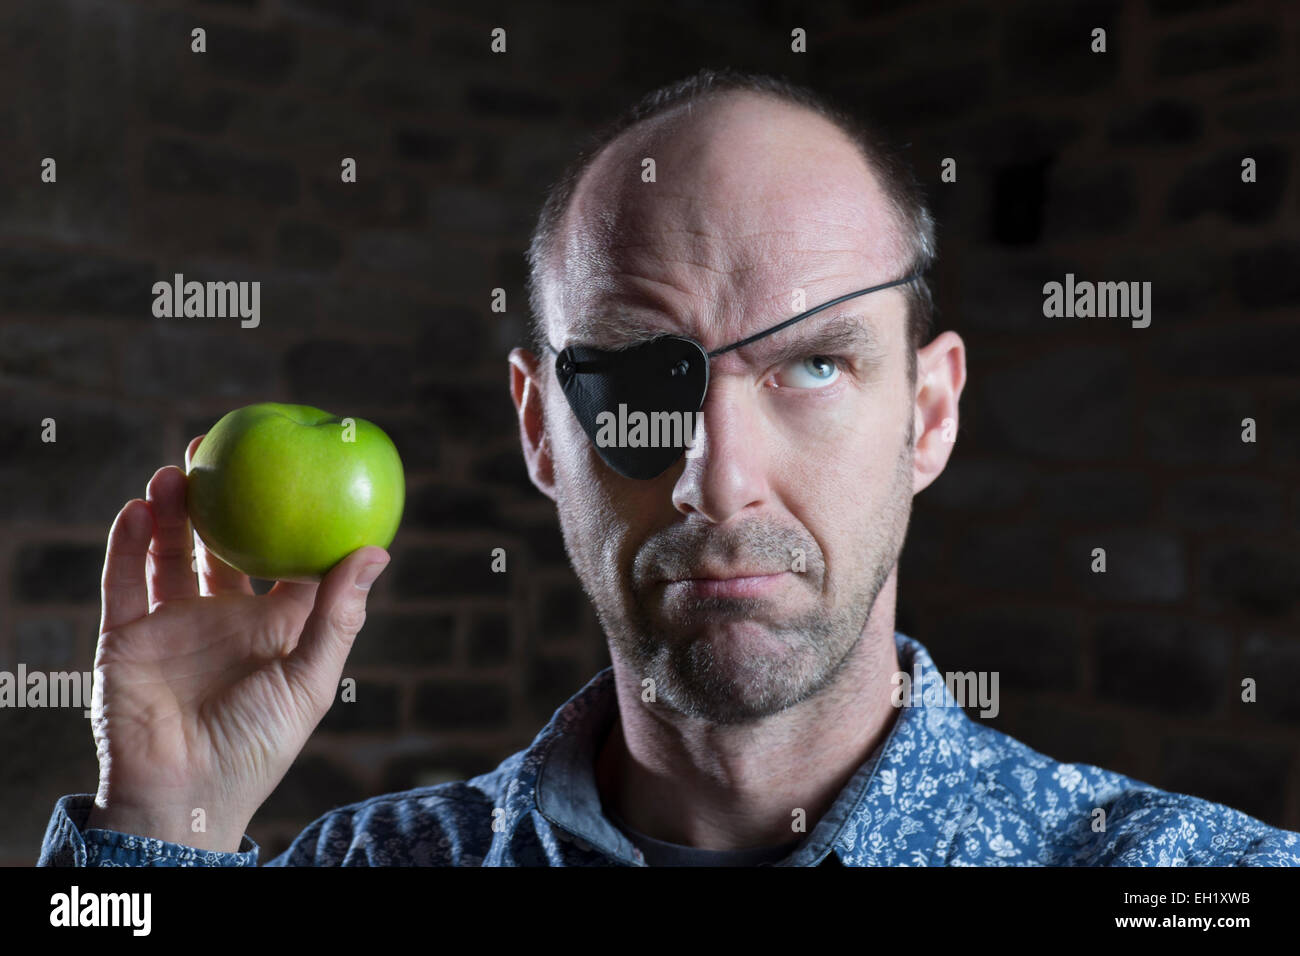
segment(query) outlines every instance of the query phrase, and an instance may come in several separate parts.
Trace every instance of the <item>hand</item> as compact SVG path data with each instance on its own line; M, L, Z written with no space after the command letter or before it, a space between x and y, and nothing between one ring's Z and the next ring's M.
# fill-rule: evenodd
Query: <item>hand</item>
M147 485L146 500L132 499L122 509L111 527L102 579L102 615L95 664L92 721L100 768L99 792L86 825L158 838L198 848L234 852L256 810L274 790L333 701L346 658L365 617L367 589L390 559L382 547L362 547L337 564L320 583L277 582L265 596L255 595L249 579L208 552L190 529L186 507L186 472L169 465L158 470ZM195 810L202 810L207 832L194 832ZM186 449L186 471L200 440L199 436Z

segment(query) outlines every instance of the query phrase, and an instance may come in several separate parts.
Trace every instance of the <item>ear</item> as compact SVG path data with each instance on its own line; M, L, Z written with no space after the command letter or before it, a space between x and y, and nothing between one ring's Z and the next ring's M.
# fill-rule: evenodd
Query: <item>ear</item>
M509 354L511 395L519 418L521 443L530 479L541 492L554 501L554 475L550 444L546 433L539 363L533 352L516 347Z
M955 443L958 423L958 402L966 380L965 351L963 340L954 332L946 330L917 352L917 375L914 405L915 438L913 495L930 485L946 466Z

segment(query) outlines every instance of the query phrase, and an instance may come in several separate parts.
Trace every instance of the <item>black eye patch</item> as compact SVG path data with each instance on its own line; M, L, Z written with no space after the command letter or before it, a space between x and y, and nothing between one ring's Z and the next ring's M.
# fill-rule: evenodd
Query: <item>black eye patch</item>
M709 358L745 346L848 299L912 281L920 276L911 276L844 295L744 339L707 353L701 344L691 338L665 334L639 344L615 350L600 350L575 343L558 352L548 343L546 347L556 354L555 373L570 407L603 460L621 476L641 480L654 479L673 465L697 437L695 429L709 386Z

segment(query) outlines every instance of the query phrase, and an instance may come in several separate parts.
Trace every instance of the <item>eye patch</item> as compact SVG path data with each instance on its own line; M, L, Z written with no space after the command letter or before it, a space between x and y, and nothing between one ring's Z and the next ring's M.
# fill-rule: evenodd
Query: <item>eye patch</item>
M558 352L547 342L546 348L556 355L555 368L558 381L573 412L603 460L621 476L641 480L654 479L674 464L695 438L695 426L709 386L709 359L757 341L844 301L915 280L918 274L850 293L709 353L693 338L667 334L618 350L600 350L575 343Z

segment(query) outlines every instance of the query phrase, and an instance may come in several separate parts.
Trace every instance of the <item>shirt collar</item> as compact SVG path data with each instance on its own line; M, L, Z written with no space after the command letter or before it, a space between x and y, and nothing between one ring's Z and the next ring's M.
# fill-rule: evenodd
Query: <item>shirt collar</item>
M775 865L812 866L820 863L830 851L868 863L893 840L904 837L913 849L913 864L924 865L944 857L948 841L969 801L972 723L957 703L926 649L917 641L901 633L894 634L900 667L912 683L912 692L882 742L860 766L823 817L790 856ZM525 754L521 770L532 766L537 774L535 787L517 787L515 793L535 795L535 809L553 824L619 862L635 865L640 859L636 848L604 815L594 775L597 752L617 716L617 697L612 667L606 667L560 707ZM919 840L915 828L919 810L925 810L927 838Z

